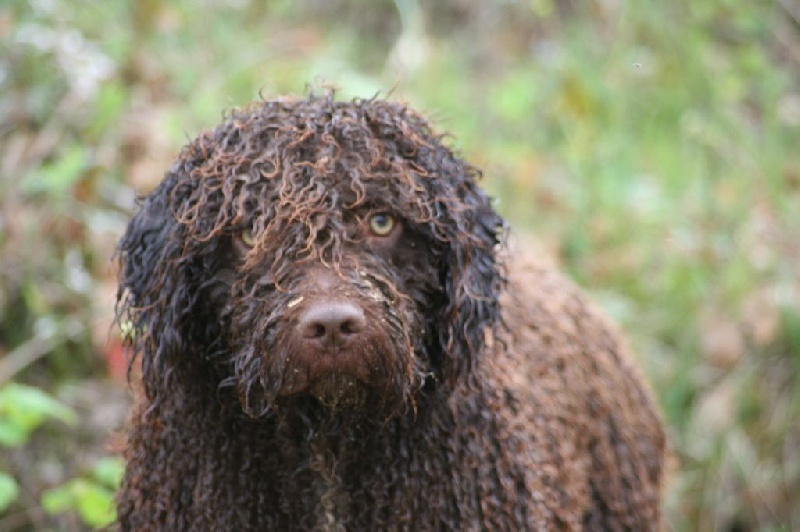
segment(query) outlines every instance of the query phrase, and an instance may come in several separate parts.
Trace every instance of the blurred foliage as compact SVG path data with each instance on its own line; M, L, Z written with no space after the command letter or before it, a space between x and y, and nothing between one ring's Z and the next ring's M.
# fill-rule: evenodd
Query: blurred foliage
M93 527L100 527L110 525L116 517L116 512L114 504L114 495L121 482L124 470L123 462L116 458L104 458L95 463L90 476L81 478L76 478L59 487L48 490L42 495L42 505L47 512L55 514L66 511L77 510L84 522Z
M0 445L7 447L19 447L29 440L32 432L49 418L57 419L66 423L75 423L75 413L41 390L36 388L13 383L9 383L0 388Z
M39 389L11 383L0 387L0 447L10 448L22 446L28 442L33 431L49 418L55 418L68 423L74 422L75 414L57 401ZM19 487L14 477L5 471L10 464L6 464L4 460L0 459L0 515L14 503L19 494Z
M115 283L109 262L136 195L155 186L182 144L219 120L222 109L248 102L259 94L302 93L307 82L332 81L343 98L389 93L427 111L440 128L451 131L461 152L486 170L486 184L519 233L530 232L626 328L663 406L676 458L667 501L668 525L674 530L800 529L800 157L800 3L796 0L699 0L691 2L508 0L504 1L314 0L259 2L252 0L158 1L12 0L0 8L0 385L12 377L45 387L120 371L119 348L110 331ZM8 489L0 476L0 504Z
M105 458L97 461L92 468L91 476L84 478L76 478L62 485L45 491L41 498L41 506L50 513L77 511L84 523L93 527L105 526L111 523L115 516L113 498L122 476L122 462L117 458ZM75 412L38 388L8 382L0 388L0 446L8 449L19 448L29 443L34 431L50 419L70 424L75 424L77 416ZM10 509L19 496L20 488L15 478L6 471L14 465L2 458L0 462L0 514Z
M75 414L40 389L13 383L9 383L0 387L0 448L16 448L27 444L33 431L50 418L59 419L64 422L69 423L74 422ZM3 457L0 457L0 516L17 500L19 493L19 486L16 480L7 470L10 466Z
M17 498L19 489L17 484L13 477L6 473L0 471L0 513L4 512Z

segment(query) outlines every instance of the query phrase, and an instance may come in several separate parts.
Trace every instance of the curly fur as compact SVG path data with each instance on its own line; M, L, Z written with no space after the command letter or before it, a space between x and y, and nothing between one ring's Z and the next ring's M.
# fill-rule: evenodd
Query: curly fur
M376 100L340 102L328 95L260 102L230 113L220 125L191 142L131 222L118 248L121 267L117 319L130 327L131 353L141 361L143 394L133 417L125 452L127 467L118 503L119 524L125 530L181 530L582 529L659 529L664 440L660 419L642 377L628 359L617 335L575 288L552 269L515 257L506 271L503 248L504 224L475 182L481 173L458 157L418 114L401 104ZM324 344L307 321L331 308L354 318L341 345ZM376 212L391 215L398 221L389 235L376 235L368 226Z

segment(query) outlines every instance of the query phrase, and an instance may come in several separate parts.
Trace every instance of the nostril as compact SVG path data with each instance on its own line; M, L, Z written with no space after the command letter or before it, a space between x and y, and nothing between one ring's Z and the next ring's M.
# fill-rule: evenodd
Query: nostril
M324 345L336 345L360 333L365 328L365 320L363 312L358 306L348 302L327 302L313 305L306 310L299 320L299 331L305 339L316 341Z
M363 328L363 321L355 319L349 319L341 323L340 332L345 335L358 334Z
M327 329L325 325L320 323L309 323L306 328L306 332L305 336L308 338L320 338L325 336Z

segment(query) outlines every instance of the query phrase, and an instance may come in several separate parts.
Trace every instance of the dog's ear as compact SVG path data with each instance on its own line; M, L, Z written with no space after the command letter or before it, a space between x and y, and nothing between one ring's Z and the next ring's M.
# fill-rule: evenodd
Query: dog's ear
M129 367L140 356L143 384L148 398L152 401L166 388L175 368L175 363L187 346L181 345L185 336L180 330L194 304L195 292L187 282L183 262L184 249L183 226L177 222L170 202L177 178L171 175L143 201L140 209L131 220L118 246L116 257L119 263L119 285L117 295L116 318L129 349Z
M484 348L487 333L492 334L500 319L498 298L505 284L505 276L498 258L498 249L505 235L505 222L494 210L488 197L470 181L462 182L456 195L461 199L447 209L451 218L444 226L449 247L444 257L442 275L445 293L448 299L444 308L440 323L439 338L443 351L443 377L453 383L458 378L471 371Z

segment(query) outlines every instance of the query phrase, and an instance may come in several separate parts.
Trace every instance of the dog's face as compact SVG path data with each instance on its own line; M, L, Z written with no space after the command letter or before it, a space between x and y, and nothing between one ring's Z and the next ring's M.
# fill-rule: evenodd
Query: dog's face
M286 212L263 216L257 207L245 224L230 234L230 264L212 298L229 339L216 358L231 370L231 380L248 411L262 411L275 398L309 394L331 407L358 404L366 399L399 405L429 378L433 378L431 359L436 349L428 340L436 330L426 318L439 311L445 300L440 276L443 245L432 240L413 220L406 220L388 195L393 188L385 182L365 185L364 198L373 198L368 204L355 197L347 180L322 184L315 194L292 194L282 199L272 194L285 182L263 181L244 194L266 199L265 205L283 204Z
M234 113L222 124L187 146L161 186L146 200L121 242L120 318L134 324L133 349L142 355L145 388L151 399L168 392L172 380L210 378L220 387L233 387L244 412L259 417L294 397L314 397L330 408L375 405L387 412L412 403L422 386L450 385L471 368L483 345L483 334L497 321L497 296L502 280L494 254L503 224L475 184L476 170L457 158L415 113L398 104L377 101L338 103L329 98L265 102Z

